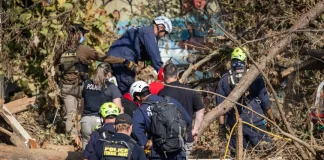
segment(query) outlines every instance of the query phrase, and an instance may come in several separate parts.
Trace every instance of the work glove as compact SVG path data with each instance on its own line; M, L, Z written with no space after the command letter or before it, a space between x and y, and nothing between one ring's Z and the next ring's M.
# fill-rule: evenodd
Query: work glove
M219 133L218 134L221 140L226 140L227 139L226 134L229 134L229 131L227 129L225 124L220 124L219 127Z
M136 65L135 63L129 60L125 59L124 63L123 64L130 70L131 70L135 69Z

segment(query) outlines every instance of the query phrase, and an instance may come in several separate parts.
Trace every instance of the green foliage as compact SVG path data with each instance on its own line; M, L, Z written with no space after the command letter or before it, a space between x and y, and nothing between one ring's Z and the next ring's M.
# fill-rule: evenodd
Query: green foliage
M92 1L84 0L64 0L52 1L50 4L45 1L34 1L31 6L24 6L21 0L3 1L3 15L5 15L2 20L6 19L7 21L1 28L3 32L2 41L2 48L1 65L1 72L13 80L18 82L21 87L28 93L33 95L38 94L45 95L46 99L54 97L49 95L58 95L58 87L55 80L55 69L59 57L65 50L69 36L69 27L74 23L83 23L86 27L90 29L90 33L86 34L86 43L97 50L103 53L107 50L109 46L116 38L115 34L111 32L109 27L111 18L106 14L104 10L95 6Z

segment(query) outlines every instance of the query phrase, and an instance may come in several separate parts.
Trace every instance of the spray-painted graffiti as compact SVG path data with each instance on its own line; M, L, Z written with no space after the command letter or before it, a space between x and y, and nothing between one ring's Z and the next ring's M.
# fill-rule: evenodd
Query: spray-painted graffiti
M215 35L217 36L225 34L217 27L216 23L222 25L221 20L219 16L219 8L216 2L209 0L184 0L180 7L182 11L182 15L171 19L173 26L173 32L169 37L160 39L159 44L160 51L163 62L170 61L175 64L187 64L192 63L195 59L195 55L200 55L199 46L204 46L205 40L206 35ZM152 20L147 19L138 17L126 18L121 12L122 8L111 11L111 12L115 17L113 21L112 30L116 32L121 36L127 29L140 26L147 25L151 25ZM121 18L122 15L124 18Z

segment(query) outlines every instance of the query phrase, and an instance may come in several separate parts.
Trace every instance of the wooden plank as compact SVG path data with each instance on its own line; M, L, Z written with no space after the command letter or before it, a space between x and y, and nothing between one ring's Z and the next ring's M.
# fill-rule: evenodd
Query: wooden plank
M32 105L34 105L36 100L36 96L29 98L28 97L24 97L24 98L13 101L5 104L5 105L10 113L14 114L19 112L24 111L28 109L27 106Z
M9 125L11 126L15 133L17 133L25 143L25 144L29 144L29 139L33 139L31 137L21 125L14 117L9 111L6 107L6 105L3 105L1 109L0 114Z

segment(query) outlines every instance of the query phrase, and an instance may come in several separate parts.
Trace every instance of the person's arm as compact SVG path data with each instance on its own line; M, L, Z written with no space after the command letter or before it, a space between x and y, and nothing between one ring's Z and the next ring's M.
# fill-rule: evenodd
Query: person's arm
M133 131L132 131L134 136L138 139L138 144L143 147L147 144L148 141L145 130L145 124L144 113L139 109L137 109L133 115Z
M160 54L159 47L158 49L158 44L156 40L156 38L154 34L143 33L142 36L143 39L142 44L145 46L147 53L151 60L151 66L158 72L161 67L163 64Z
M90 60L97 61L101 61L106 62L110 64L123 64L125 61L125 59L123 58L116 57L108 55L103 54L88 46L83 45L79 45L78 48L78 55L81 61L81 62L86 64L90 63Z
M259 93L258 96L261 102L261 106L263 110L271 120L274 120L273 117L271 106L271 102L269 96L267 92L266 87L262 78L260 77L256 79L256 83L257 87L255 88L259 89Z
M226 78L223 79L222 77L218 83L216 93L223 96L227 96L225 94L224 88L223 90L223 86L224 84L223 83L224 79L228 79ZM219 96L216 96L216 104L217 106L223 102L224 100L224 98ZM219 118L219 123L220 125L224 125L225 123L224 119L224 115L221 115Z
M112 94L113 103L115 103L118 107L120 109L120 113L124 113L124 107L122 106L121 99L122 96L118 88L113 84L111 84L109 88Z
M194 113L197 115L195 117L195 121L194 126L192 130L192 134L195 139L196 142L197 140L198 132L202 123L204 115L205 110L203 107L202 109Z
M226 140L226 135L228 132L227 128L226 130L225 120L225 116L223 115L222 114L219 118L219 130L218 135L221 139ZM224 87L224 85L228 77L226 76L224 77L222 77L218 83L217 89L216 93L223 96L227 96L223 87ZM216 97L216 102L217 106L223 102L224 100L225 99L219 96Z
M113 98L113 103L116 104L120 111L120 114L124 113L124 107L123 107L121 102L121 98L115 98L114 100Z
M204 113L205 111L204 106L200 97L196 92L194 92L192 100L193 105L193 109L196 115L195 117L195 121L194 126L192 131L193 135L196 135L198 133L198 129L199 130L203 120Z

